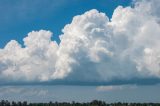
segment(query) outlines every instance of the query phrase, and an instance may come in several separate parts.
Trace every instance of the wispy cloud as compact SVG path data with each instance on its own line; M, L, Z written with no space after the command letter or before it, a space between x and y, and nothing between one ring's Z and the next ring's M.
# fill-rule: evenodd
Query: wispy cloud
M26 96L24 95L29 96L44 96L48 94L48 90L41 88L43 89L40 88L36 89L38 88L30 87L31 86L27 87L23 86L19 87L13 86L3 86L5 87L1 87L0 90L0 96L3 97L3 96L13 94L14 95L21 94L21 96Z
M108 86L99 86L95 89L100 92L107 91L112 91L116 90L120 91L118 90L131 89L136 89L138 87L135 85L112 85Z
M121 86L99 86L98 88L97 86L97 91L107 91L116 90L120 90L124 88Z

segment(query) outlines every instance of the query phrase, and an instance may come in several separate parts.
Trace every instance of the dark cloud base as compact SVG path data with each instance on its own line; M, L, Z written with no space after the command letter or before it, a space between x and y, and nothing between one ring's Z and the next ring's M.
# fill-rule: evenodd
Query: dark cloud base
M139 78L140 79L135 78L137 79L124 80L120 79L121 80L113 80L109 82L99 81L75 81L71 80L73 81L66 80L62 79L64 80L56 80L44 82L8 82L2 83L1 81L0 86L5 86L9 85L10 86L15 85L13 86L18 85L16 86L20 85L18 86L25 85L23 86L28 85L45 85L43 86L47 85L45 86L64 85L68 85L73 86L71 85L82 86L99 86L114 85L131 85L129 84L138 85L155 85L160 83L160 79L156 78L147 78L143 79Z

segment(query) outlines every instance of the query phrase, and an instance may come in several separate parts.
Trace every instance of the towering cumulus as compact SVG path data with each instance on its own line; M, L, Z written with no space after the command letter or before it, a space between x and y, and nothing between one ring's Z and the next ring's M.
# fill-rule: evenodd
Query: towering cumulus
M23 39L24 43L24 48L16 40L12 40L2 49L0 49L0 84L13 83L19 83L23 82L30 83L37 83L46 81L49 82L56 82L62 81L65 85L65 82L77 83L86 84L84 83L93 84L109 84L142 83L146 80L152 84L160 82L160 36L160 11L159 13L160 5L160 0L138 0L134 2L134 7L125 7L120 6L115 9L113 15L111 19L108 18L105 13L102 13L95 9L85 12L84 14L75 16L70 24L67 24L62 31L63 33L60 37L60 44L55 43L57 42L51 40L52 32L44 30L30 32L27 37ZM115 83L118 79L119 83Z

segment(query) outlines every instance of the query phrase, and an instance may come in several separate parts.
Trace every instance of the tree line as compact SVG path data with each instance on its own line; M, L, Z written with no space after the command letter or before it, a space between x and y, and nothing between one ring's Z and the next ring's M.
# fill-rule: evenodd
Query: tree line
M160 106L160 103L124 103L120 102L114 103L107 103L103 101L98 100L94 100L90 102L84 103L74 102L74 101L70 103L71 102L57 102L41 103L27 103L27 101L20 102L22 101L16 102L14 101L10 102L7 100L3 100L0 102L0 106Z

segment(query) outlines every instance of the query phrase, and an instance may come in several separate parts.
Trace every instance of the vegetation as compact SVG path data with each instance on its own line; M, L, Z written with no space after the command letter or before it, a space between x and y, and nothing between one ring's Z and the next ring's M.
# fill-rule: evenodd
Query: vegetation
M71 102L73 103L64 102L58 103L60 102L56 102L52 103L54 102L44 103L27 103L27 101L21 102L13 102L15 101L10 102L6 100L2 100L0 103L0 106L160 106L160 103L120 103L122 102L114 103L107 103L103 101L93 100L92 102L84 103L73 102L75 101Z

